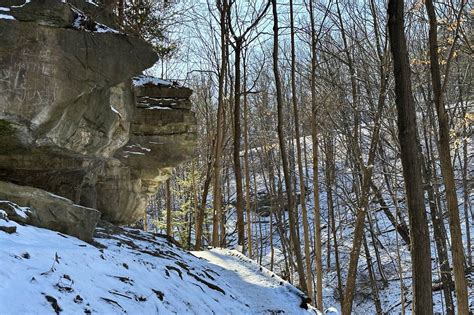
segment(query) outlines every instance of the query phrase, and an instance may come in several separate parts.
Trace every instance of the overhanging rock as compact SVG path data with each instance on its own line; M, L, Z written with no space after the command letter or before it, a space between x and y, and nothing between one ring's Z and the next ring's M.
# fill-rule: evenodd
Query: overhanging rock
M69 199L71 203L101 210L104 218L115 223L131 223L143 217L149 196L155 193L160 183L169 177L173 168L192 157L196 141L194 129L196 123L189 98L193 91L162 80L142 77L132 85L132 80L158 60L152 47L140 39L128 36L111 27L95 22L90 16L101 17L101 12L97 7L81 0L67 1L56 0L34 1L9 0L2 4L2 17L0 21L0 122L0 181L38 188Z

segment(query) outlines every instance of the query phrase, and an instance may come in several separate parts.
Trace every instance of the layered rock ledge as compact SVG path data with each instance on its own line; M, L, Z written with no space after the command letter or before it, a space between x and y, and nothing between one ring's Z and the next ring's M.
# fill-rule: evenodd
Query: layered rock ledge
M74 204L99 210L103 219L120 224L131 223L143 217L149 196L153 195L162 181L166 180L174 167L192 157L195 144L194 119L189 98L193 91L168 82L138 75L158 61L151 46L139 39L125 35L112 26L94 22L91 17L107 22L107 16L94 5L84 1L43 0L39 1L11 0L0 3L0 156L0 181L37 188L68 199ZM0 200L3 193L0 185ZM19 202L19 206L30 206ZM52 223L51 228L58 230ZM81 236L84 240L90 236Z

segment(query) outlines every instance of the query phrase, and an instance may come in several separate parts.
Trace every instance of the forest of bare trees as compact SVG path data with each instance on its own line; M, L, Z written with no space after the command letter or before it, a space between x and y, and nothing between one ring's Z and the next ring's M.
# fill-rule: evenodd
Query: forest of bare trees
M379 314L412 312L416 314L468 314L474 310L472 240L474 215L473 206L473 121L472 66L474 9L468 0L387 0L287 0L203 0L197 1L165 1L169 18L162 21L168 45L160 66L153 70L163 77L177 80L193 89L193 107L197 117L198 158L179 168L151 203L145 220L147 229L168 234L190 249L201 250L209 246L237 248L249 257L301 288L315 307L321 310L334 305L345 315L366 310ZM122 1L115 9L127 12L128 1ZM162 1L142 1L151 5L163 5Z

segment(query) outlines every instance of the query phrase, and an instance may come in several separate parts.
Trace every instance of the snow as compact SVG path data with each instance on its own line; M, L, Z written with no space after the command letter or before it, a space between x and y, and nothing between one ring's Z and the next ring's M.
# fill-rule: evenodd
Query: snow
M110 27L100 23L93 21L90 23L91 22L89 17L84 14L83 12L78 9L74 7L70 7L77 15L77 16L72 26L76 29L90 32L95 33L104 33L121 34L120 32ZM86 27L85 25L92 25L94 29L90 29L90 27Z
M98 5L95 1L91 0L86 0L86 2L93 5L98 7Z
M24 219L27 219L30 212L31 211L29 207L22 207L12 202L3 200L0 200L0 203L8 204L11 208L15 211L16 215ZM5 211L1 210L0 210L0 220L4 214L5 219L7 217L7 213Z
M12 20L16 20L15 19L13 16L5 14L0 14L0 19Z
M146 154L142 152L130 151L124 151L125 154L140 155L144 155Z
M137 143L138 144L134 144L126 146L126 148L133 149L141 150L142 151L151 152L151 149L149 148L144 147Z
M111 110L115 113L119 115L120 115L120 114L117 109L115 109L111 104L110 106Z
M139 75L141 76L134 77L133 80L133 84L136 86L142 86L148 84L160 85L169 86L173 86L173 82L165 80L151 76L145 75Z
M31 0L25 0L25 1L22 5L16 6L10 6L14 8L18 8L22 7L31 2Z
M146 110L172 110L174 109L168 106L149 106L151 107L147 107Z
M313 309L305 310L299 306L302 300L303 293L292 286L287 282L265 268L260 266L237 251L233 250L219 249L214 249L207 251L192 252L197 256L204 258L212 264L216 266L215 271L224 276L229 281L230 285L240 293L240 300L245 301L249 306L252 311L258 314L314 314L317 312Z
M126 314L264 314L266 309L283 309L292 314L303 314L308 312L299 308L300 300L297 290L286 283L279 285L280 279L259 271L258 266L245 260L239 269L238 265L242 257L215 250L211 251L207 257L216 257L209 262L181 249L163 237L136 230L108 226L98 228L94 246L78 239L49 230L11 222L17 229L17 233L9 234L0 231L0 315L25 314L52 314L55 307L62 309L61 314ZM216 266L218 258L226 262L227 269ZM0 218L0 225L5 225L5 221ZM202 256L206 253L195 253Z

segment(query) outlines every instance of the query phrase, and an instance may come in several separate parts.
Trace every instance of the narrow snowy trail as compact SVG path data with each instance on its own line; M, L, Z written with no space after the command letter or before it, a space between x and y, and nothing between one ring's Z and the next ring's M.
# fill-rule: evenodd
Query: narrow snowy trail
M267 269L260 266L237 251L220 249L212 249L207 251L201 251L193 252L194 255L205 259L217 267L215 271L225 278L230 286L240 295L239 297L244 303L248 304L253 314L318 314L311 307L307 310L300 307L302 300L302 292L297 289Z

